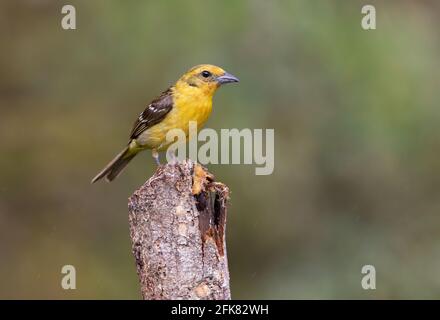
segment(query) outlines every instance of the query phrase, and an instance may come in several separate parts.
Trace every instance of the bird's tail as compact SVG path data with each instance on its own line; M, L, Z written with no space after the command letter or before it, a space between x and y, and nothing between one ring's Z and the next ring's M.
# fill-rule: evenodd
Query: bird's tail
M115 179L121 172L130 161L135 157L138 152L138 150L131 148L130 149L130 145L123 150L103 169L92 179L91 184L99 180L104 177L108 183L109 182Z

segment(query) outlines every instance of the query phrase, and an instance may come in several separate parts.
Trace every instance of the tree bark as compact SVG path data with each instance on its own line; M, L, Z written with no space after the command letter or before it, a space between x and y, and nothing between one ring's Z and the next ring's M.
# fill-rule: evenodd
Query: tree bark
M152 177L129 198L129 220L132 248L136 263L143 299L200 299L221 300L230 299L229 275L227 261L225 234L227 209L226 204L229 193L227 186L214 181L214 176L201 166L189 160L175 164L167 164L160 166Z

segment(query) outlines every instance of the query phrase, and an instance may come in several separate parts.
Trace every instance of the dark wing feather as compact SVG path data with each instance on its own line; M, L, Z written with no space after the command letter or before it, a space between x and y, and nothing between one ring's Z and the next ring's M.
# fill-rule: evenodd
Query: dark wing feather
M163 92L159 97L152 101L140 115L136 121L134 125L130 135L130 139L136 139L142 132L163 120L168 113L173 109L173 105L172 91L170 87L169 89Z

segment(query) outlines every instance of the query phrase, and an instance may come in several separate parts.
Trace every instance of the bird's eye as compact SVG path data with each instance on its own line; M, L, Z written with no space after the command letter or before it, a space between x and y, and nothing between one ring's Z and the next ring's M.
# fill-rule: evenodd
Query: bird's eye
M201 75L205 78L207 78L211 76L212 75L211 72L204 70L206 71L202 71Z

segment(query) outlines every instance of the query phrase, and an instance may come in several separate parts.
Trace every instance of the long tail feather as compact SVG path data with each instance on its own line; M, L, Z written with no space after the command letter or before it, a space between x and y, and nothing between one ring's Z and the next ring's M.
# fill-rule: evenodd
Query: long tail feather
M104 177L109 182L115 179L121 172L130 161L136 156L137 152L130 150L130 146L128 146L123 150L103 169L92 179L91 183L94 183Z

